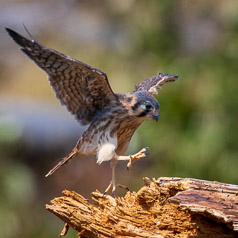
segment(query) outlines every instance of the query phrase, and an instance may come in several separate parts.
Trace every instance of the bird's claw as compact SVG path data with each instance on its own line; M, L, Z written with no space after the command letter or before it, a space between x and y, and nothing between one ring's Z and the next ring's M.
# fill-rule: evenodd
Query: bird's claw
M108 193L112 188L112 195L114 191L113 190L113 185L111 181L108 187L107 187L103 194L104 195L108 194Z
M110 190L112 190L111 193L113 197L114 195L116 190L116 186L117 187L124 189L128 191L130 191L128 187L124 186L125 185L118 184L114 186L112 185L114 184L110 183L106 190L105 190L103 194L104 196L107 195Z
M130 191L129 188L123 185L119 184L115 185L120 188L124 189L128 191Z
M149 148L147 147L145 147L137 153L133 155L128 156L130 157L130 159L127 165L127 169L129 172L129 170L132 166L132 165L136 160L140 160L142 158L147 157L145 156L149 155L148 150Z

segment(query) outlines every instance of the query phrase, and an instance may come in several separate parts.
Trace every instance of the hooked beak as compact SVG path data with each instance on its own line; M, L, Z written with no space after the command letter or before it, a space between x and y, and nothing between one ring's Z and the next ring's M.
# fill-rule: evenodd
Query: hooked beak
M153 120L157 122L159 118L159 113L157 111L152 117Z

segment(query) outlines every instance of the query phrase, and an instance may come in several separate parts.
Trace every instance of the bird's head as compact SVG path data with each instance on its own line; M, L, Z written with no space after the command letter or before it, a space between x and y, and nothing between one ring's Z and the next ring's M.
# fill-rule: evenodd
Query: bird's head
M136 101L134 105L132 107L133 115L138 117L139 118L148 119L152 119L156 121L158 121L159 115L159 111L160 107L158 101L151 95L145 91L138 91L133 94L135 95L137 100Z

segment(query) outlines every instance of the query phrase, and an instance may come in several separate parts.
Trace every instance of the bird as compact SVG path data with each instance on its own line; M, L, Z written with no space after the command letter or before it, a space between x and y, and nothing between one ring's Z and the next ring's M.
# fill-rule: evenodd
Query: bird
M106 161L110 161L112 172L112 178L104 193L105 194L111 190L114 193L118 184L116 184L115 170L119 161L128 161L127 168L131 168L134 162L147 156L148 152L148 147L143 148L138 152L132 155L125 155L133 134L145 119L152 119L158 122L160 107L159 103L153 95L158 93L158 91L165 83L176 81L179 75L173 75L161 73L146 79L140 83L136 84L133 92L125 93L114 93L109 83L107 75L104 72L89 65L57 51L46 47L37 42L27 30L31 39L26 38L9 28L4 28L10 36L19 46L21 50L43 70L48 74L48 80L57 97L62 105L66 106L67 110L73 115L80 125L88 127L80 137L71 152L66 156L44 176L48 177L62 166L74 158L79 158L83 156L96 155L98 165Z

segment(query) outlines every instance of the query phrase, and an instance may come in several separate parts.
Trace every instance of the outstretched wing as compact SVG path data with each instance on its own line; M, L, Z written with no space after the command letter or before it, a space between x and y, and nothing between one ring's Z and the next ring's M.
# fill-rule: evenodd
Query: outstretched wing
M21 46L21 50L27 55L41 68L48 74L48 79L60 102L67 107L68 111L75 116L78 121L83 125L89 124L93 119L96 113L109 105L112 100L117 100L109 84L105 73L84 63L71 58L52 49L49 49L39 44L34 40L28 40L11 29L5 28L14 41Z
M157 75L150 78L148 78L140 83L136 85L135 86L135 91L146 91L151 94L157 94L159 89L165 84L165 83L174 81L178 79L178 75L172 75L160 73L157 74Z

